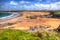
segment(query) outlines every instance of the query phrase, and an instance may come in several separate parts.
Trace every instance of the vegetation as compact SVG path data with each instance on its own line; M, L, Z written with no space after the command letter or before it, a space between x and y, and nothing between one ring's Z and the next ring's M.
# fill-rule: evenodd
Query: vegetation
M60 14L60 11L56 11L55 14Z
M48 32L44 32L42 31L34 33L26 32L27 31L16 30L7 29L3 30L0 30L0 40L60 40L59 37L60 39L60 33L52 32L54 33Z

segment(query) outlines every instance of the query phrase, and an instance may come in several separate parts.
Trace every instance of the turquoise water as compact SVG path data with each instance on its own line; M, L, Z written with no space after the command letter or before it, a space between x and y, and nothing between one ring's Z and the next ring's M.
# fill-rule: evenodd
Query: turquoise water
M11 15L11 13L5 12L0 12L0 17L3 17Z

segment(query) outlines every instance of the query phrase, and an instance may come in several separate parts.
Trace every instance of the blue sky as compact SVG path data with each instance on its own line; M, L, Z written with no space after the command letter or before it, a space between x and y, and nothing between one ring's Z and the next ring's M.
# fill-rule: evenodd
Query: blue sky
M0 0L0 10L60 10L60 0Z

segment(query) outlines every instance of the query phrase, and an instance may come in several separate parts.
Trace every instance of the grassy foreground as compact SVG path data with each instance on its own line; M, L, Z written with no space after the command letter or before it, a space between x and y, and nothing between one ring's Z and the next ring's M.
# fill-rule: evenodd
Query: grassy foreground
M46 32L42 31L34 33L26 32L27 31L16 30L7 29L3 30L0 30L0 40L60 40L60 33L52 32L54 33L50 32Z

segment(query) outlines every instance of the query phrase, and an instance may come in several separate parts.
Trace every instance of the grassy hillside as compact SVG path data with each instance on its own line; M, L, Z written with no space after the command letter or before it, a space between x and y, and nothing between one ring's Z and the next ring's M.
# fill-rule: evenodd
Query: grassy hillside
M52 32L54 33L41 31L40 32L32 33L24 31L18 30L4 29L6 30L0 30L0 40L60 40L60 33Z

